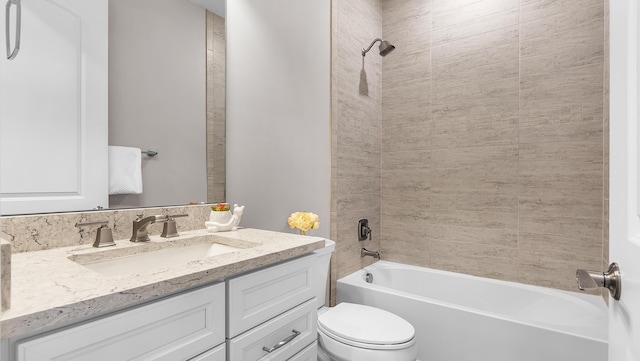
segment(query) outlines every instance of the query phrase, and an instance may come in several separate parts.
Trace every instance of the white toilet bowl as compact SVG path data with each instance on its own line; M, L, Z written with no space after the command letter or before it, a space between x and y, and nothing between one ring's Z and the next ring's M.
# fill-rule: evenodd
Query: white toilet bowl
M325 361L415 361L417 356L417 347L415 341L415 330L412 325L405 320L390 312L369 306L346 303L342 303L332 308L324 308L319 310L318 323L318 343L319 353L318 360Z
M415 329L411 324L402 318L390 312L370 306L348 303L341 303L332 308L324 307L328 277L330 255L335 247L335 242L326 239L325 248L315 251L318 258L316 266L314 286L319 303L318 316L318 361L415 361L417 357L417 346L415 342Z

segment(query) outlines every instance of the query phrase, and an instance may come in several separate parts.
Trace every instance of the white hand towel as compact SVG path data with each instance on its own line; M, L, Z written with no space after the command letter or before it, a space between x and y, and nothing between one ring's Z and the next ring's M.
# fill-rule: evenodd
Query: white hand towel
M126 194L141 194L143 190L141 164L141 149L131 147L113 146L109 146L109 195Z

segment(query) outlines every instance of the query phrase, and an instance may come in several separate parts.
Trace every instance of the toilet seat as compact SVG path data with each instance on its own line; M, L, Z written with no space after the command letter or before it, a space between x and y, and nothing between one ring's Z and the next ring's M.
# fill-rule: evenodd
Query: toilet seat
M327 336L341 343L354 347L373 350L396 350L411 347L415 342L415 329L409 322L394 314L384 310L364 305L347 303L341 303L323 313L318 316L318 330Z

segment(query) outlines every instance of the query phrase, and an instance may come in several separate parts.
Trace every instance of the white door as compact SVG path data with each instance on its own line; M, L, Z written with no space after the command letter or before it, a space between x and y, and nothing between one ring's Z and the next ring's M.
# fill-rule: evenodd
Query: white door
M640 361L640 194L638 190L640 159L638 143L639 135L638 118L639 112L638 101L640 82L640 55L639 51L640 32L638 28L639 8L637 0L610 0L611 83L610 94L610 246L610 260L619 264L621 272L622 286L620 301L609 299L609 361Z
M0 209L1 214L38 213L89 209L108 206L107 148L108 126L108 0L21 0L21 29L20 49L15 59L9 61L4 53L5 44L1 45L0 70ZM5 14L0 15L0 42L4 43L7 29L12 47L15 43L17 9L15 5L10 7L9 26L5 26Z

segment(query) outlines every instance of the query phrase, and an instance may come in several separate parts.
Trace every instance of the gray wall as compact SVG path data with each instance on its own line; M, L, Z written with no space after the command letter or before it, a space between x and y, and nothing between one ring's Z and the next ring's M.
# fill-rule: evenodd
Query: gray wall
M291 232L287 225L287 218L294 211L312 211L320 216L321 228L309 234L329 237L330 163L330 3L325 1L274 0L267 2L259 0L235 0L227 3L227 202L246 205L241 226Z
M143 194L110 196L110 207L126 207L179 204L207 201L206 150L206 105L205 101L206 71L205 9L184 0L109 0L109 144L155 150L160 154L154 158L143 157Z

